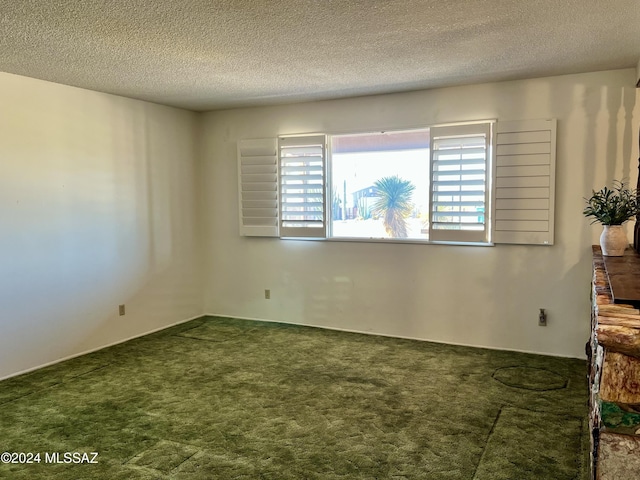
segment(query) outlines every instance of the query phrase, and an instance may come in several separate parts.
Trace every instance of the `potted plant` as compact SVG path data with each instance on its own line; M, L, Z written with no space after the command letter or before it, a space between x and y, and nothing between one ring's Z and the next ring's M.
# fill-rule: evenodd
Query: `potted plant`
M638 191L630 190L623 181L614 181L612 189L605 187L597 192L593 191L591 197L585 199L587 204L582 213L587 217L593 217L592 223L599 223L603 225L603 231L600 237L600 243L603 255L608 256L622 256L628 245L627 237L622 227L624 223L640 212L640 204L638 200Z

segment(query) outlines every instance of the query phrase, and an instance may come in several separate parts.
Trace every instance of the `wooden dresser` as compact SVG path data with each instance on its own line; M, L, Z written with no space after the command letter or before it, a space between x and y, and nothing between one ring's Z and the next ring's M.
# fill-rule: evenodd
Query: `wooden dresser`
M595 480L640 480L640 298L634 299L634 287L640 292L640 256L629 247L624 257L603 257L599 246L593 246L593 267L591 335L587 350L590 360L589 378L590 390L589 408L590 412L592 476Z

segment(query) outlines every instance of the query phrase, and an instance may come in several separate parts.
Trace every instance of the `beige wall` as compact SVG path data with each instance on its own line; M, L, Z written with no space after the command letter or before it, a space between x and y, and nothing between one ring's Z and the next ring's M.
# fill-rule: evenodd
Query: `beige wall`
M635 92L635 69L623 70L451 88L276 107L241 109L208 113L203 117L204 225L204 248L206 263L205 310L209 313L289 322L447 342L582 357L588 336L591 244L596 243L600 231L582 216L583 197L613 179L630 178L635 185L637 174L637 136L640 105ZM408 127L489 118L504 120L558 118L556 213L556 242L554 246L518 246L474 247L302 241L239 237L237 216L236 143L238 139L272 137L276 135L309 132L342 132ZM548 309L549 325L545 328L537 326L538 308ZM271 289L272 300L264 300L264 289Z
M295 105L214 112L204 115L7 74L0 77L0 378L139 335L207 312L441 341L582 357L589 319L590 244L597 242L599 229L582 217L583 197L615 178L637 179L637 134L640 103L635 94L635 69L624 70ZM551 247L504 246L470 247L303 241L239 237L237 216L236 140L282 134L400 128L482 118L505 120L558 117L556 245ZM537 327L537 311L542 307L549 311L549 327ZM119 317L116 305L127 305L127 315ZM263 300L266 288L272 290L272 300Z
M175 323L203 313L196 205L196 139L198 114L8 74L0 75L0 378ZM126 304L126 316L118 316L118 304Z

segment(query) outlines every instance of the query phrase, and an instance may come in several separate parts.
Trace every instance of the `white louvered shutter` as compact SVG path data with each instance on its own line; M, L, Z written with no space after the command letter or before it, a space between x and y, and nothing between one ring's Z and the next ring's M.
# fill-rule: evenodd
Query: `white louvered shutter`
M280 237L301 237L324 238L326 234L325 174L326 140L324 135L315 135L311 136L283 137L279 139L280 162Z
M242 140L238 142L239 198L240 234L246 236L278 236L278 170L277 139L260 139Z
M486 242L488 235L486 212L489 199L489 188L488 179L490 160L489 146L491 137L491 123L479 123L453 126L435 127L430 128L431 180L430 186L431 206L429 237L430 241L473 242Z
M496 123L496 154L494 220L493 243L529 244L552 245L554 241L554 212L556 145L556 119L549 120L531 120Z

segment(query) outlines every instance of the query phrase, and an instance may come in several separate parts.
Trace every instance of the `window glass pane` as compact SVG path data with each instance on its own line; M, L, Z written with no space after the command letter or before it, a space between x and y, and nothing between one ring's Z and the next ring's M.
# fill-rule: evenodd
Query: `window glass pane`
M428 240L429 224L429 129L333 136L331 140L331 189L329 193L331 217L331 236L343 238L405 239Z

